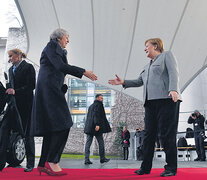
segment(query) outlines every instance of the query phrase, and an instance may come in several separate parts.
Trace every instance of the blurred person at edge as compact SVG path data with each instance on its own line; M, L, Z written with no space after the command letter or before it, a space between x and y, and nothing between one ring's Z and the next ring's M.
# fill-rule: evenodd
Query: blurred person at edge
M140 75L137 79L133 80L122 80L117 74L115 79L109 80L109 84L116 85L122 85L124 88L144 86L144 89L143 93L144 97L145 117L145 135L143 144L144 146L144 158L140 169L135 171L136 174L141 175L150 173L152 166L152 159L153 159L155 143L158 132L163 143L163 147L166 155L166 160L165 171L159 176L175 176L177 172L177 156L176 137L178 121L179 113L179 107L181 99L179 86L178 84L179 82L177 63L175 58L171 51L164 51L163 41L159 38L152 38L145 41L145 51L148 58L150 58L150 62L145 66Z
M60 158L66 144L70 129L73 124L69 109L65 97L65 90L64 79L65 75L69 74L79 78L82 78L83 75L92 80L97 80L97 76L92 72L76 66L69 65L67 59L67 52L65 48L69 42L69 35L67 31L59 28L54 31L50 36L50 40L42 52L40 60L40 68L36 88L32 112L32 120L31 133L35 136L43 136L43 142L41 156L39 161L38 168L39 173L44 172L51 176L59 176L68 174L63 172L59 164Z

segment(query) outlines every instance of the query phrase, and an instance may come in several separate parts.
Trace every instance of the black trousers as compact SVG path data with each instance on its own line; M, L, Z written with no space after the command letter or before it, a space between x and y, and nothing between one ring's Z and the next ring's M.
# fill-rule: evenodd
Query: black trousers
M146 101L145 106L145 135L143 145L144 158L141 167L144 170L150 172L152 167L152 162L154 154L155 143L158 132L159 128L160 141L161 139L163 147L166 155L166 162L165 169L170 171L177 172L177 156L176 137L178 122L180 101L176 102L176 103L171 100L173 99L160 99L158 100L152 100Z
M199 134L194 134L195 143L196 147L196 151L199 159L206 159L205 151L204 144L204 138Z
M129 151L128 147L123 147L123 154L124 160L128 160Z
M70 129L69 129L61 131L48 133L48 134L43 136L43 141L41 155L38 166L44 167L45 163L46 162L57 163L60 161L61 155L63 151L67 141Z
M103 134L98 134L100 135L95 135L96 138L98 142L99 148L99 150L100 160L104 160L105 158L105 150L104 145ZM90 147L92 143L94 135L91 135L87 134L87 138L85 148L85 161L88 161L89 160L90 152Z

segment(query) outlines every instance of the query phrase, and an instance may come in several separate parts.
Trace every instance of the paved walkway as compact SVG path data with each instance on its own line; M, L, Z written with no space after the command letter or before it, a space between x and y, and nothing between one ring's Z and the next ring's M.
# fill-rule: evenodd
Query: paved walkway
M74 160L72 159L62 158L60 164L62 168L81 169L111 169L116 168L125 169L129 168L133 169L137 169L140 167L141 163L141 161L131 160L111 160L107 163L101 164L99 160L100 159L92 159L90 160L94 163L91 165L86 165L84 164L84 160ZM206 167L207 169L207 161L203 162L195 161L178 161L178 168L188 168L193 167L191 168L202 167ZM153 167L151 168L163 168L165 164L165 162L160 160L154 160L153 163ZM40 158L36 158L35 165L37 166L39 159ZM24 163L23 161L22 166L24 168L26 163L24 159Z

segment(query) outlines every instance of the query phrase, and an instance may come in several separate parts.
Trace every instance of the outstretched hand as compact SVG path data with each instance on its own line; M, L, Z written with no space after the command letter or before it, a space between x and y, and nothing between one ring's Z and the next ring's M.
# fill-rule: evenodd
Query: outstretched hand
M116 75L116 79L112 79L108 81L109 84L114 85L123 85L124 84L124 80L122 80L116 73L115 77Z
M93 81L96 80L97 80L97 76L92 72L94 71L89 71L87 70L82 74Z

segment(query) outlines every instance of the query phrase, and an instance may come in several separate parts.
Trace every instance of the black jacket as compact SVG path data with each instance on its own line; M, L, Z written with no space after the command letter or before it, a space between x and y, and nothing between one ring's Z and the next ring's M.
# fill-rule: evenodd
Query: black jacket
M130 145L130 139L129 141L130 137L130 134L128 130L124 133L124 137L123 135L123 131L122 130L121 136L121 140L122 140L121 144L124 144L124 140L125 140L129 143L126 144Z
M101 101L95 100L93 104L89 107L87 117L85 124L84 132L85 134L98 135L98 134L111 132L111 129L106 117L105 111L103 105L103 103ZM101 126L100 127L99 131L95 131L95 127L97 126Z
M191 124L193 123L194 129L194 133L195 135L200 133L201 132L205 133L204 123L205 119L203 115L200 114L197 118L196 116L196 119L194 119L190 116L188 120L188 123Z
M33 91L35 88L35 71L33 66L31 65L33 64L28 63L24 60L23 60L16 69L15 72L15 74L13 74L13 67L10 67L9 72L9 81L12 89L13 88L15 91L15 97L17 108L21 117L23 128L26 133L26 130L28 135L30 126L31 118L31 113L33 101Z
M40 62L40 67L35 94L33 106L32 111L32 122L31 131L32 129L31 135L40 136L53 132L65 130L70 128L73 124L71 116L69 110L68 105L66 101L64 92L62 90L65 75L68 74L81 78L86 70L75 66L68 65L66 54L57 41L51 40L46 46L43 51L41 55Z

